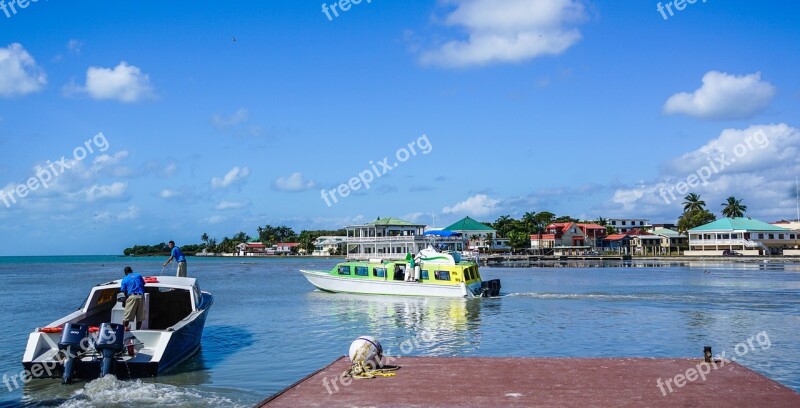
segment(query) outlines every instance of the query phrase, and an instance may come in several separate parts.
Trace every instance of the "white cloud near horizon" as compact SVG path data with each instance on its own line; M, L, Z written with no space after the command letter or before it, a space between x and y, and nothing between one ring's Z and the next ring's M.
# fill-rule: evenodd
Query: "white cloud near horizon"
M140 68L123 61L113 68L95 67L88 67L86 74L86 82L84 86L71 83L64 87L65 94L84 93L95 100L114 100L125 103L130 103L155 98L156 96L148 75L142 72Z
M491 214L499 210L498 204L500 203L500 199L493 199L485 194L476 194L469 198L450 207L445 207L441 210L443 214L458 214L480 216Z
M233 185L243 183L246 178L250 175L250 170L246 167L241 167L236 166L226 173L222 178L214 177L211 180L211 185L213 189L224 189L228 188Z
M37 65L35 60L25 49L20 43L11 43L5 48L0 48L0 97L10 97L19 96L41 91L47 83L47 78L43 69Z
M95 184L80 191L78 194L85 197L86 201L91 202L102 200L113 200L122 199L127 191L128 183L124 182L116 182L106 185Z
M664 105L663 110L665 114L682 114L703 119L746 119L764 110L776 94L776 88L768 82L761 80L761 73L757 72L753 74L737 76L717 71L710 71L701 78L703 85L692 93L682 92L669 97Z
M278 177L273 184L273 188L276 190L286 192L296 192L305 191L314 188L317 184L312 180L306 180L301 172L296 172L286 177Z
M214 209L224 211L224 210L239 209L246 207L249 203L245 202L222 201L215 206Z
M793 217L795 206L794 187L796 174L800 174L800 129L782 123L771 125L754 125L744 129L726 129L703 146L663 163L658 178L647 183L643 181L637 186L617 188L607 209L612 215L645 217L669 214L673 222L680 215L684 198L689 192L699 194L707 204L707 209L719 216L722 202L729 196L735 196L748 206L748 213L777 218ZM704 182L698 178L700 173L709 174Z
M490 0L445 0L444 4L454 4L455 8L444 19L444 25L465 29L468 38L448 41L432 50L424 51L420 56L420 61L425 65L435 65L449 67L460 67L477 66L498 63L514 63L529 60L546 55L558 55L577 43L582 37L580 32L574 25L586 20L588 16L582 2L578 0L505 0L501 2Z
M246 108L241 108L230 117L225 117L219 114L213 114L211 118L211 124L215 127L221 130L224 130L241 123L245 121L249 118L249 112Z

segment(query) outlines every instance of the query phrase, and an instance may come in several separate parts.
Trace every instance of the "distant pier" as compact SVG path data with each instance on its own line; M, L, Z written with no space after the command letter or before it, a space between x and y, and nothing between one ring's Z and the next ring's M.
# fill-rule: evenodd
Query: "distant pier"
M258 407L431 407L584 407L591 406L614 407L691 407L710 406L733 407L747 406L800 408L800 394L745 367L732 362L718 360L712 363L704 363L703 359L609 358L499 358L443 357L400 357L390 363L400 367L395 376L370 379L352 379L341 375L349 368L349 359L343 357L260 403Z

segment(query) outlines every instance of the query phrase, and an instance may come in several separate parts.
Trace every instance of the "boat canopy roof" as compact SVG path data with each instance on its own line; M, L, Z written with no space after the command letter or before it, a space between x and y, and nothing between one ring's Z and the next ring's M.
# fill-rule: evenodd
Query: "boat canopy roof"
M461 236L462 234L463 233L453 231L445 230L431 230L433 231L428 231L424 232L424 235L429 236L449 237L454 236Z
M188 277L162 276L142 276L145 280L145 285L169 287L191 289L196 283L196 279ZM103 283L102 283L95 286L95 288L108 287L120 287L121 279Z

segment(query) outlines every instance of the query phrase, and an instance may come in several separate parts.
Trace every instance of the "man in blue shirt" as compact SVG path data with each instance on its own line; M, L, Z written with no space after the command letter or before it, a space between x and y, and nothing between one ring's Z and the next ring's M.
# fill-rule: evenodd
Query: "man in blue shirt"
M171 254L169 259L165 262L163 266L166 267L173 259L177 261L178 264L176 276L181 277L187 277L187 268L186 259L184 255L179 248L175 245L174 241L169 241L169 247L171 250Z
M133 272L132 268L128 266L124 268L125 277L121 282L121 291L126 295L125 308L123 320L123 324L128 330L129 322L136 318L136 329L139 330L145 317L144 302L143 298L145 282L141 275Z

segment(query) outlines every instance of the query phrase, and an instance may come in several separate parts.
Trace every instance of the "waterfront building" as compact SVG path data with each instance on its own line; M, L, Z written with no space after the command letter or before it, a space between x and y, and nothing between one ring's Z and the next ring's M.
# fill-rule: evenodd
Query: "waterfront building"
M417 224L391 217L386 217L364 224L347 226L345 240L346 258L351 259L403 259L408 254L416 254L434 241L438 244L444 244L455 250L463 250L462 238L460 236L431 238L424 236L426 226L422 224Z
M781 221L770 223L772 225L784 228L791 230L796 237L800 238L800 220L796 221ZM788 256L800 256L800 245L796 245L792 248L787 248L783 249L783 255Z
M660 250L662 237L646 231L637 228L628 230L624 233L613 234L608 236L604 239L604 247L605 252L616 252L622 255L633 255L654 256L659 254Z
M649 219L641 219L629 218L625 219L621 218L612 218L607 220L607 224L615 228L618 233L625 233L631 230L636 229L640 229L645 230L652 227L649 223Z
M603 239L606 237L606 228L597 224L589 224L581 223L568 222L564 223L554 223L550 224L546 227L544 232L531 235L531 248L535 251L544 254L552 253L556 255L581 255L589 251L602 246Z
M238 256L260 256L267 255L267 251L268 249L266 245L260 242L253 241L251 242L243 243L239 243L236 247Z
M469 217L466 217L444 228L444 230L460 233L467 242L467 249L474 251L506 251L510 250L507 238L498 237L495 229L473 219Z
M650 232L653 234L661 238L659 253L661 255L665 255L680 254L680 251L688 249L688 237L686 234L682 234L672 229L656 227Z
M740 217L736 218L723 218L702 226L689 230L689 249L683 254L688 255L713 255L722 256L724 251L734 251L743 255L781 255L787 250L797 249L800 244L800 233L795 231L749 218Z
M304 251L301 247L300 249L301 243L279 243L271 246L267 246L261 242L252 241L250 242L236 244L237 251L235 255L242 256L258 256L281 255L287 255L296 252L302 255Z
M342 236L319 236L314 242L314 251L312 252L312 256L329 256L344 253L344 248L346 237Z

